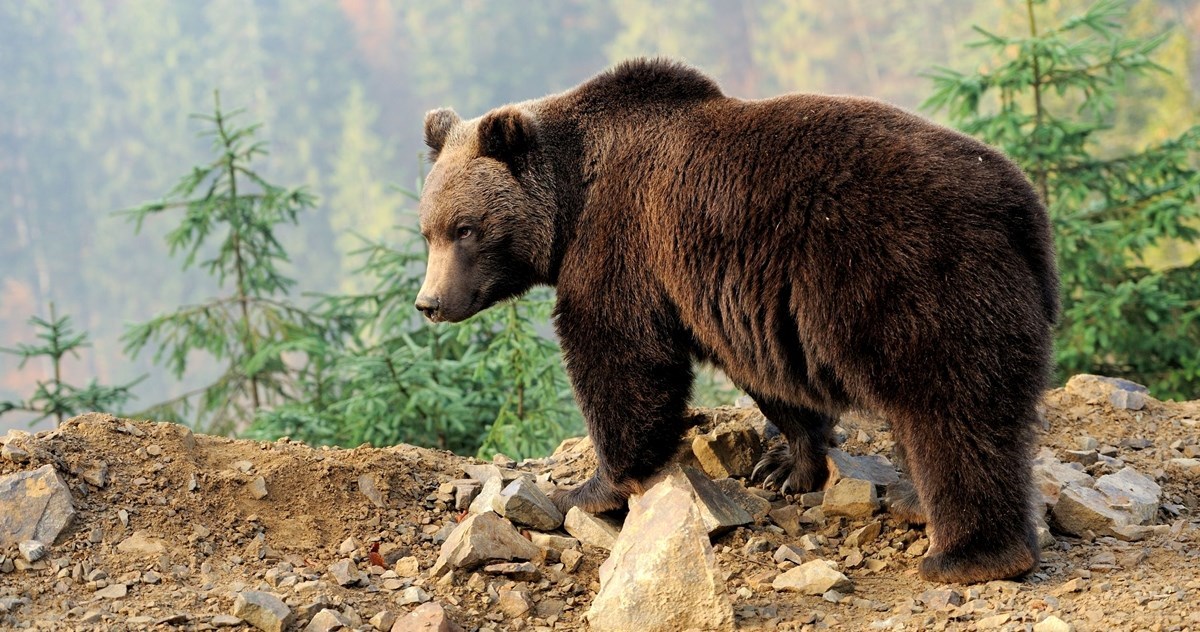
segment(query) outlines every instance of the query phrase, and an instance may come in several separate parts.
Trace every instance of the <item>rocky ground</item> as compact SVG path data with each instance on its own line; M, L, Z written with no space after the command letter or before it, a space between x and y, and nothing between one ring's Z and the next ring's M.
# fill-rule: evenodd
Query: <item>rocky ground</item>
M826 491L787 498L745 480L764 443L765 423L754 408L702 409L678 460L630 511L624 522L574 511L562 517L544 493L585 480L595 462L587 439L567 441L552 457L518 463L499 457L491 464L415 447L319 449L286 440L266 443L202 436L172 424L133 422L95 413L75 418L56 430L32 435L12 431L0 444L0 629L130 629L487 630L682 629L1200 630L1200 402L1158 402L1133 385L1083 375L1045 397L1045 432L1035 474L1047 508L1042 567L1023 581L944 587L919 580L915 568L928 543L922 530L890 518L883 498L896 480L887 425L878 419L849 415L838 425L840 448L830 456L836 474Z

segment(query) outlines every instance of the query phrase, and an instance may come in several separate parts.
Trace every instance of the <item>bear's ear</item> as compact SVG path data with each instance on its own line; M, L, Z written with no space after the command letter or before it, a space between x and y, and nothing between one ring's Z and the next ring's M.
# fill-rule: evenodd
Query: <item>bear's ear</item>
M425 116L424 135L425 142L431 151L430 160L435 161L443 147L449 132L461 119L452 109L443 108L429 111Z
M483 116L479 124L479 137L481 154L512 165L536 145L535 125L531 116L514 107L504 107L492 111Z

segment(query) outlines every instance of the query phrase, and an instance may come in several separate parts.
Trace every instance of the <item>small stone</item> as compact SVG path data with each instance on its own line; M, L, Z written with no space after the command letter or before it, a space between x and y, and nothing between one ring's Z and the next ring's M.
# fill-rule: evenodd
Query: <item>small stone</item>
M456 527L442 546L434 574L438 576L450 568L472 569L494 561L529 560L537 558L541 552L539 548L521 536L511 524L493 512L487 512L470 516Z
M82 468L79 473L80 477L86 482L98 488L103 488L107 485L108 479L108 465L103 461L94 461Z
M743 555L749 556L758 553L769 551L771 548L771 544L767 539L760 537L750 537L742 550Z
M1098 453L1094 450L1068 450L1064 452L1064 461L1078 463L1086 467L1096 463L1099 459Z
M388 610L384 610L379 612L370 618L369 623L377 632L389 632L397 619L396 613Z
M36 562L44 557L48 552L47 547L43 543L36 540L27 540L19 543L18 546L19 553L23 559L29 562Z
M1128 525L1130 520L1128 514L1109 506L1105 496L1096 490L1072 485L1063 489L1053 510L1054 522L1059 529L1070 535L1082 536L1089 531L1098 534L1108 534L1112 528Z
M772 583L779 574L776 570L763 570L755 573L747 577L746 581L752 590L763 590L772 587Z
M611 550L621 528L608 518L600 517L588 513L576 507L572 507L565 516L564 527L567 533L576 538L583 544L607 550Z
M802 533L802 527L800 521L800 509L794 505L788 504L769 512L769 516L774 523L785 531L789 536L796 536Z
M26 463L29 459L29 454L24 450L14 445L5 443L0 449L0 458L16 463Z
M146 447L146 453L151 456L157 457L162 455L163 450L161 446L157 444L152 444Z
M424 603L430 600L429 594L418 586L410 586L402 591L396 598L397 605L403 606L413 604L419 604Z
M842 478L834 485L826 490L821 509L826 516L842 515L855 519L871 517L879 506L879 501L876 492L876 486L871 481L859 479Z
M806 508L819 507L823 503L824 495L824 491L816 491L802 494L800 498L800 505Z
M254 468L254 464L252 462L245 460L239 460L231 463L229 467L244 474L248 473Z
M578 569L580 563L583 558L583 554L579 551L575 549L565 549L560 554L560 560L563 565L565 572L572 573Z
M1096 451L1099 447L1099 443L1096 439L1089 436L1082 436L1077 439L1077 446L1080 451Z
M1032 463L1032 471L1035 484L1042 495L1043 501L1047 507L1052 507L1058 502L1059 496L1063 489L1070 485L1088 488L1094 486L1094 479L1082 470L1082 466L1075 464L1068 465L1060 462L1052 449L1044 447L1037 455Z
M377 508L386 508L386 503L383 494L380 490L376 482L376 477L372 474L367 473L359 476L358 481L358 486L361 493Z
M142 574L141 581L146 584L153 585L159 584L161 581L161 576L157 572L150 570Z
M1033 632L1074 632L1074 626L1051 614L1033 626Z
M233 608L233 615L265 632L282 632L292 621L294 616L289 607L278 597L270 593L258 591L244 591L237 594Z
M264 477L258 476L251 481L247 486L248 491L251 497L257 500L260 500L266 497L268 493Z
M534 564L527 562L520 563L502 563L487 565L482 569L486 573L503 575L517 581L535 581L541 577L541 574Z
M1200 480L1200 459L1194 458L1173 458L1168 461L1166 468L1167 472L1184 480L1196 481Z
M936 589L926 591L920 595L919 600L928 608L934 610L947 610L959 606L963 603L963 595L956 590L950 589Z
M750 475L762 452L761 440L756 432L747 424L725 424L709 433L697 436L693 439L692 450L703 470L710 478L746 477Z
M504 590L499 593L499 598L497 602L497 609L510 619L515 619L524 616L534 608L534 604L527 591L508 590Z
M733 630L734 617L709 539L710 529L702 517L702 503L690 489L683 472L677 470L655 482L644 495L631 501L629 515L608 559L600 568L600 588L586 615L589 627L596 630L637 630L641 632L664 632L696 628L706 630Z
M468 511L471 514L479 514L494 511L494 500L504 488L504 482L498 474L495 477L487 479L484 483L480 491L469 506Z
M45 465L31 471L20 471L0 477L0 550L14 546L23 541L34 540L50 545L54 544L61 532L70 525L75 515L71 493L65 481L51 465Z
M454 481L455 507L457 511L467 510L474 499L480 492L483 484L479 481L471 479L460 479Z
M860 456L851 455L839 449L834 448L827 451L827 462L829 473L825 486L826 491L830 489L843 479L853 479L869 481L877 486L884 487L899 482L899 476L895 468L887 458L880 455L872 455Z
M327 569L330 575L339 586L347 587L357 585L362 582L364 578L353 561L347 558L338 561L330 565Z
M410 556L398 559L393 568L395 572L399 577L406 578L414 577L418 575L420 571L420 564L418 558Z
M526 478L517 478L493 498L493 510L516 524L543 531L553 530L562 525L564 517L562 513L538 487L535 483Z
M1161 487L1150 478L1129 467L1126 467L1116 473L1103 476L1096 480L1095 489L1105 495L1110 505L1117 508L1125 508L1131 515L1133 524L1147 524L1152 521L1157 513L1161 498Z
M976 623L976 629L985 630L999 628L1009 621L1011 615L1007 613L1000 613L979 619Z
M235 616L224 614L213 615L210 621L210 625L214 627L235 627L243 624L243 620L240 618Z
M578 549L581 545L580 541L575 538L533 531L535 532L529 532L530 540L537 546L545 550L552 550L559 553L568 549Z
M332 632L339 629L351 627L349 619L339 612L335 610L324 608L314 615L308 624L304 629L304 632Z
M435 602L428 602L418 607L407 615L396 620L392 627L390 632L461 632L462 628L449 619L442 606Z
M343 541L339 546L339 553L345 555L349 555L353 553L361 547L360 542L352 536L350 536Z
M789 544L782 544L774 553L772 559L776 564L780 564L786 561L799 565L804 563L811 558L802 548Z
M93 597L105 599L118 599L126 597L128 593L128 586L123 583L114 583L95 592Z
M149 557L162 555L167 549L164 541L150 536L146 531L138 530L117 545L118 551L128 554Z
M774 589L780 591L794 591L809 595L821 595L830 590L837 590L841 592L847 592L853 590L853 585L845 575L836 570L832 563L820 559L807 562L776 577L772 583Z
M866 525L855 530L848 535L844 543L846 546L859 547L874 541L880 535L882 528L882 524L878 521L873 521Z
M915 541L905 550L905 554L910 557L919 557L925 554L928 547L929 541L926 539L919 539Z

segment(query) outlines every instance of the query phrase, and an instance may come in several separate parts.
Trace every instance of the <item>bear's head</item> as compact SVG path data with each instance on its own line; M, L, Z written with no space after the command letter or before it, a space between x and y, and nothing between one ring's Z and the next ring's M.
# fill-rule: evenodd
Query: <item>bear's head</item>
M535 116L517 106L504 106L474 120L464 121L450 109L433 110L426 115L424 135L434 164L425 181L419 205L420 229L429 247L426 277L415 306L433 321L459 322L502 300L518 296L535 284L547 282L554 231L555 206L551 178L540 149Z

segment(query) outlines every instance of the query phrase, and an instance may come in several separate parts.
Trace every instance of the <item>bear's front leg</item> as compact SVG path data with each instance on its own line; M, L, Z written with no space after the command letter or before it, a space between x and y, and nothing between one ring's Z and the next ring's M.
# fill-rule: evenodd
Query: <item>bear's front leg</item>
M631 494L642 491L642 483L655 474L675 454L686 425L684 415L693 377L685 340L669 318L662 315L622 314L618 322L607 322L604 311L589 305L587 310L566 309L561 291L557 321L566 367L597 454L598 466L594 476L576 489L558 491L552 499L564 512L574 505L593 514L622 508Z

